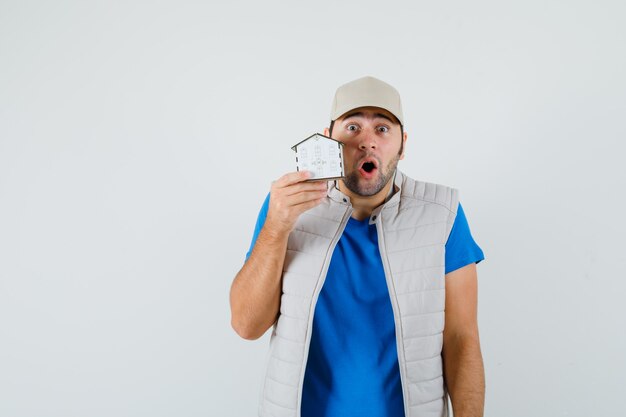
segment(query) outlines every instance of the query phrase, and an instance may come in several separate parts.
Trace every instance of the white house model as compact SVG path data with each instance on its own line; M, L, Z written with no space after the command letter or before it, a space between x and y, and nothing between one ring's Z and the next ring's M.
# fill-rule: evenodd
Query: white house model
M306 170L313 172L310 179L330 179L339 178L344 176L343 158L343 144L336 140L317 133L308 137L292 147L296 154L297 171Z

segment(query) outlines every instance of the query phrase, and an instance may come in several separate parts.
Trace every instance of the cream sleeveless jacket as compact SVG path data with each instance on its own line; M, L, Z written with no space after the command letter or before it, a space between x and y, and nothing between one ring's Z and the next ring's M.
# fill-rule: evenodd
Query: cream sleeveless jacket
M395 193L386 203L375 210L370 217L370 224L376 224L380 251L394 315L398 359L406 417L444 417L448 415L447 394L444 384L441 353L443 341L445 295L445 245L455 219L458 205L458 190L441 185L413 180L398 171L395 180ZM259 409L259 417L300 417L302 390L316 301L324 282L333 251L352 212L350 199L331 185L323 203L301 215L289 239L284 265L280 314L271 334L269 356Z

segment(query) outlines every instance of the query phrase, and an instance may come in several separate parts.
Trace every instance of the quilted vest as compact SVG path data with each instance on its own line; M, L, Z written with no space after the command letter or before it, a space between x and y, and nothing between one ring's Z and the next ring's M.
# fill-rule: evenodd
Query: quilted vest
M441 185L413 180L397 170L394 184L395 194L370 215L370 224L376 224L380 251L394 316L398 359L406 417L448 417L448 397L443 378L442 360L445 296L445 245L455 219L458 202L458 190ZM320 205L302 214L290 235L284 263L280 315L272 330L267 369L261 393L259 417L300 417L302 390L316 301L323 285L334 249L353 211L349 198L331 185L327 197Z

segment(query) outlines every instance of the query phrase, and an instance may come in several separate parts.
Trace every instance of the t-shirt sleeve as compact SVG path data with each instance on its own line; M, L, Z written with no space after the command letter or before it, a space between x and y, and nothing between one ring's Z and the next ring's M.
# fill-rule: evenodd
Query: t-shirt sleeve
M456 218L445 246L445 272L446 274L460 268L472 263L478 263L484 259L484 255L482 250L474 240L471 234L468 222L462 207L459 202Z
M247 261L252 251L259 234L265 222L269 206L270 194L268 193L259 212L252 239L250 246L245 258Z

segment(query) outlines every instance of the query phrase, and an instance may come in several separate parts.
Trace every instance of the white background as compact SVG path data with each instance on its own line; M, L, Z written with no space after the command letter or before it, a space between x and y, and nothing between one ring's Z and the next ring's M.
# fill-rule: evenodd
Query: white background
M620 414L626 407L626 337L624 216L626 113L626 7L622 1L565 1L327 2L233 2L229 5L208 1L0 1L0 417L255 416L268 345L267 335L255 342L240 340L230 328L228 289L247 251L257 213L272 180L295 167L291 145L328 125L331 98L338 85L369 74L393 84L402 94L409 141L400 168L413 177L458 188L475 239L487 256L479 266L479 318L487 381L486 416L594 416Z

